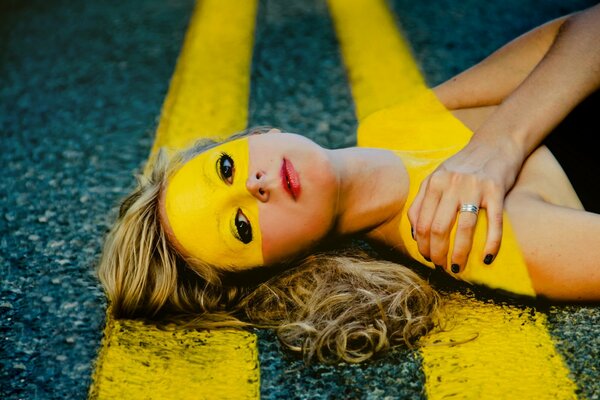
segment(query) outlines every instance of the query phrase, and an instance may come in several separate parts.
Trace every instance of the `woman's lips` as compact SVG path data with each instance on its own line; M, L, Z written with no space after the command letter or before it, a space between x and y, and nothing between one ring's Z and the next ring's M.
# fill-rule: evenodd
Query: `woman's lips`
M301 192L301 187L300 178L292 163L288 160L284 158L282 164L281 170L281 174L282 184L285 191L289 193L294 200L298 198Z

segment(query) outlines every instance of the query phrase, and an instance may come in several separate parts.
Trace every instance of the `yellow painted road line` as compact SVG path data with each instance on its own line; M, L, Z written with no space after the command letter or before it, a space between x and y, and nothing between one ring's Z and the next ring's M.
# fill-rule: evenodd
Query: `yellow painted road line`
M256 18L257 0L199 0L192 21L189 27L179 59L165 100L153 150L163 146L183 148L196 138L210 136L226 136L246 128L248 117L248 101L250 94L250 68L252 60L252 45L254 41L254 27Z
M456 294L448 300L446 324L449 330L432 334L423 339L421 351L426 382L425 390L429 399L457 398L468 399L576 399L576 386L569 376L569 371L558 353L547 329L546 316L534 310L487 303ZM422 98L422 92L426 89L423 77L384 0L328 0L329 6L348 73L359 123L375 112L407 99ZM383 121L388 114L391 119L397 114L378 113L378 121L384 126L395 121ZM359 124L358 143L374 143L379 139L362 137ZM467 341L459 345L449 346L441 344ZM367 129L365 133L376 134L378 129ZM528 280L527 273L514 278ZM529 281L518 283L525 288L530 286ZM383 131L380 135L390 141Z
M453 295L448 304L448 331L429 335L425 340L429 344L421 348L423 367L426 378L426 392L429 399L459 398L464 399L576 399L576 385L569 377L569 372L562 358L557 352L553 341L548 332L546 315L532 309L488 303L460 295ZM468 342L453 346L444 345L462 341Z
M381 4L379 0L369 1L357 1L353 0L341 1L328 1L341 46L351 85L351 89L359 122L371 113L412 97L426 85L412 58L407 42L398 34L391 15Z
M250 333L231 330L206 332L190 331L161 331L136 321L110 319L103 339L103 353L98 363L90 398L96 399L233 399L259 399L259 379L257 345L256 335Z
M116 320L107 315L107 321L89 395L90 399L256 399L260 397L257 339L254 334L240 330L186 331L163 331L136 321ZM199 0L190 21L183 45L163 108L152 153L163 145L175 150L185 147L196 139L208 136L226 136L244 129L247 124L251 57L257 5L257 0Z
M245 129L247 124L252 48L257 6L257 0L198 0L170 86L163 108L153 148L153 152L162 146L182 148L199 137L216 136L224 137Z

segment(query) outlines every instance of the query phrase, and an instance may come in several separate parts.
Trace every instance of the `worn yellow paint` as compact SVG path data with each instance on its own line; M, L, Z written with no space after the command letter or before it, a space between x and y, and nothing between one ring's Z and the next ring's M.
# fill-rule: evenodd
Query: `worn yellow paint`
M445 399L450 398L475 399L576 399L576 386L570 378L561 356L556 352L555 345L547 331L547 316L530 308L489 303L456 294L449 297L446 311L448 315L446 330L428 335L422 342L423 367L426 378L426 392L429 399Z
M225 137L246 128L247 122L252 48L257 6L257 0L198 0L196 8L192 17L162 111L152 152L163 146L178 149L185 147L200 137Z
M164 331L153 328L137 321L109 319L103 343L104 349L97 363L97 370L90 397L95 399L258 399L259 379L256 336L252 333L229 330L205 332L182 330Z
M528 307L520 308L486 302L455 293L448 300L443 324L447 329L433 333L422 339L423 346L421 350L423 367L426 377L425 391L429 399L453 398L470 399L525 398L530 399L576 399L576 386L569 377L569 371L557 351L547 329L545 315ZM376 136L377 129L361 130L361 124L376 112L383 132L386 124L384 109L401 102L410 107L411 99L421 98L426 88L423 77L384 0L328 0L349 78L359 123L358 143L369 143L377 139L360 137L363 131ZM531 285L525 272L516 276L518 286L526 292ZM397 114L390 112L390 119Z
M395 104L405 99L409 99L420 93L425 86L424 80L414 61L407 42L398 33L391 15L379 0L370 1L364 0L330 0L328 4L333 18L350 81L358 120L361 121L373 112Z
M114 320L108 312L102 345L96 364L89 396L93 399L254 399L260 398L257 341L255 334L240 330L182 331L164 331L136 321ZM151 155L164 145L173 150L181 149L200 137L226 136L246 128L249 93L249 80L257 0L199 0L193 13L163 107L158 129Z

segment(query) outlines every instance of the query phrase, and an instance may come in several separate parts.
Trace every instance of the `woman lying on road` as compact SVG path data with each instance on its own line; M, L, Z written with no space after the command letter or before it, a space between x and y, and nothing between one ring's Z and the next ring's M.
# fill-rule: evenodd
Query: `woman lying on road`
M407 211L427 176L466 145L472 135L496 110L492 107L452 107L462 102L451 94L467 93L461 82L477 85L478 67L463 75L410 101L372 114L358 127L359 147L329 150L300 135L273 131L235 135L221 144L205 140L169 159L161 152L153 161L152 175L140 178L138 188L123 201L118 219L107 237L98 273L108 295L112 314L118 318L141 318L202 328L257 326L275 328L286 347L323 360L361 361L396 344L412 344L435 325L441 297L414 270L384 259L373 258L339 245L357 237L431 268L437 265L459 280L528 296L571 301L600 301L600 246L600 215L585 211L579 197L553 153L542 145L529 153L503 202L504 213L489 209L502 218L501 230L491 236L502 236L502 247L489 249L483 203L466 191L452 210L455 233L448 234L445 248L470 249L458 259L450 252L437 251L432 262L421 243L413 239ZM519 65L514 71L502 64L505 82L516 95L519 85L551 49L560 26L574 16L552 21L512 42L480 64L483 70L530 55L529 70L524 74ZM419 217L417 235L422 237L424 225ZM488 253L496 260L489 266ZM595 100L595 94L581 104Z

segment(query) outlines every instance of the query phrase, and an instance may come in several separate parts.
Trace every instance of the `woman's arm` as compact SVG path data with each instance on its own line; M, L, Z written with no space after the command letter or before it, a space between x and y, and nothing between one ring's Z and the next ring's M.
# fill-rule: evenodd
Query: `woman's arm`
M511 194L507 200L506 207L512 225L514 229L527 265L534 289L537 295L556 300L575 301L600 301L600 247L597 242L600 235L600 215L547 203L535 195L525 194Z
M505 195L513 185L525 159L554 127L581 101L600 86L600 4L565 18L547 52L524 79L517 73L515 80L504 80L513 84L500 84L491 92L486 89L483 93L501 93L500 88L511 87L521 77L522 81L514 90L477 130L465 148L445 162L424 181L408 213L421 254L439 265L446 266L450 232L457 218L457 212L462 203L474 204L487 209L488 221L488 234L485 247L486 265L491 263L500 246ZM463 213L458 216L459 229L451 256L451 270L459 272L465 266L472 244L472 237L477 218L475 214ZM484 78L479 71L473 72L460 82L478 85L474 77ZM500 61L512 58L509 52L495 59ZM488 64L485 68L490 72L493 66ZM479 83L485 88L489 84ZM530 50L535 55L537 50Z
M555 39L561 26L569 16L564 16L548 22L521 35L494 52L482 61L432 89L438 98L449 110L487 106L499 104L523 82L548 51Z

